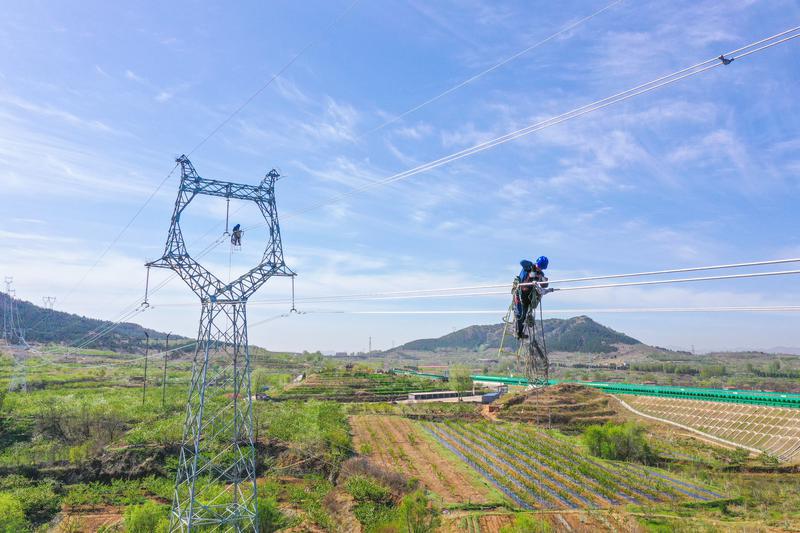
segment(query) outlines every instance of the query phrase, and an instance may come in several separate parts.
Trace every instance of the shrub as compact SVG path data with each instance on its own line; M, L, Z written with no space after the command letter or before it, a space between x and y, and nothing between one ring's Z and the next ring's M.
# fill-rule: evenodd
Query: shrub
M358 520L367 532L378 531L392 531L395 529L390 527L390 524L395 521L396 517L395 511L391 506L367 501L367 502L358 503L353 509L353 513Z
M603 425L593 425L586 428L582 438L592 454L605 459L629 461L635 461L647 464L653 463L654 455L646 440L644 433L644 427L632 422L617 424L609 422Z
M552 527L548 522L539 519L530 514L519 514L513 523L502 527L498 533L549 533L553 531Z
M259 526L259 531L265 533L271 533L280 529L288 525L288 521L285 515L280 510L275 499L262 497L258 499L258 513L257 518Z
M69 449L68 456L69 454L69 462L72 464L78 464L82 463L88 459L90 454L89 452L90 442L85 442L85 443L72 446Z
M124 513L124 520L125 528L128 533L148 533L164 531L168 529L169 522L166 511L166 507L152 502L147 502L141 505L129 506Z
M425 533L436 530L442 522L438 510L430 505L427 497L423 490L418 490L404 497L399 507L401 530L408 533Z
M58 512L60 508L60 497L55 493L56 483L52 481L47 481L29 487L16 489L14 494L20 502L24 512L26 519L34 525L40 525L50 521Z
M546 521L538 519L531 515L527 514L520 514L512 524L505 526L500 529L500 533L548 533L552 531L551 525Z
M372 479L381 485L388 488L394 494L399 496L407 493L409 489L414 488L415 483L401 474L387 469L370 460L368 457L353 457L344 462L342 466L339 479L344 480L358 475Z
M759 460L766 466L777 466L781 463L778 458L764 451L759 457Z
M25 518L25 514L21 503L17 498L10 494L6 494L0 493L0 532L5 533L14 533L28 530L28 524Z
M354 475L345 481L345 488L353 497L356 501L361 502L387 503L391 502L392 498L390 489L379 483L375 480L369 477L361 475Z

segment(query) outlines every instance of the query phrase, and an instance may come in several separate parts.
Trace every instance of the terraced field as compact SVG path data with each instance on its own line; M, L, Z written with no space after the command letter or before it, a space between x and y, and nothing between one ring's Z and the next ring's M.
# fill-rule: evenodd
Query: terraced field
M615 419L619 407L611 397L599 390L577 384L563 383L549 387L504 397L492 407L496 417L503 420L539 424L574 433L591 424L601 424Z
M641 413L670 421L696 429L729 442L766 452L784 462L800 461L800 410L796 409L667 398L626 395L620 399Z
M539 430L517 424L447 422L443 423L423 422L422 426L440 443L492 483L518 506L524 509L600 509L630 504L642 504L680 500L707 501L723 498L722 494L694 482L687 481L665 471L632 464L603 461L580 453L574 444Z
M301 383L289 386L280 394L280 398L293 399L312 399L331 400L347 402L383 401L407 398L408 392L442 390L442 383L434 380L412 376L402 376L387 374L331 372L313 374Z

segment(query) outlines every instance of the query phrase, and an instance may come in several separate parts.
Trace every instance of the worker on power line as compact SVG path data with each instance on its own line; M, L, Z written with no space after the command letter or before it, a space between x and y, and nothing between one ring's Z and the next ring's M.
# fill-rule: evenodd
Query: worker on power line
M544 273L550 263L546 256L541 256L534 262L524 260L520 261L522 269L513 286L513 298L516 322L516 330L517 338L522 339L527 338L524 332L525 320L530 310L535 310L543 294L553 291L548 289L547 278Z
M242 232L240 224L236 224L233 228L231 237L231 241L232 245L237 246L241 246L241 240Z

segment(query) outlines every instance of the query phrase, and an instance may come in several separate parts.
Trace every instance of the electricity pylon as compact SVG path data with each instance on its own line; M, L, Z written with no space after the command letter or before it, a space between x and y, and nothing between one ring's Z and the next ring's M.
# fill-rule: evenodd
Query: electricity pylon
M3 308L3 337L8 345L18 345L25 348L28 348L19 314L19 309L15 307L16 291L12 288L13 278L6 276L4 280L6 287L6 297Z
M3 338L7 344L11 344L13 336L13 305L12 290L11 286L13 282L13 278L7 276L4 278L6 298L3 307Z
M42 298L45 309L52 311L54 309L54 305L56 300L56 297L44 296Z
M246 302L250 296L272 276L295 276L284 261L273 185L280 175L272 169L257 186L201 178L185 155L176 160L181 166L181 180L163 257L146 265L171 269L181 277L200 299L202 307L170 519L170 531L191 531L197 529L220 531L258 531L256 464L253 430L250 357L247 338ZM191 257L186 249L180 226L181 217L188 205L199 194L254 202L266 220L270 237L260 263L237 279L226 284Z

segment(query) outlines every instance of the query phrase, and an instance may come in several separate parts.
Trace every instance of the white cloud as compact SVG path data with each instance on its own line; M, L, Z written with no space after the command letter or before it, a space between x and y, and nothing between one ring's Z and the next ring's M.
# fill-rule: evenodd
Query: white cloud
M394 131L395 134L401 137L414 140L420 140L432 134L433 128L429 123L419 122L417 124L396 128Z
M334 142L348 141L353 142L356 138L356 127L360 118L360 113L352 106L346 103L340 102L328 97L323 115L319 120L308 123L301 123L300 128L311 137L326 142Z
M282 77L277 77L272 84L272 86L279 95L288 101L296 105L305 105L311 103L311 98L304 93L294 82Z
M139 83L145 83L145 80L132 71L130 70L126 70L124 74L126 79Z
M104 132L113 132L112 128L99 120L87 119L82 118L68 111L56 108L50 105L42 105L8 94L0 94L0 103L10 105L26 112L45 117L54 118L68 123L72 125L99 131Z

